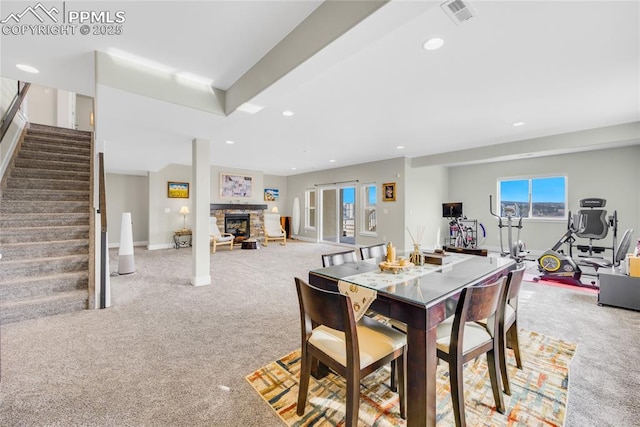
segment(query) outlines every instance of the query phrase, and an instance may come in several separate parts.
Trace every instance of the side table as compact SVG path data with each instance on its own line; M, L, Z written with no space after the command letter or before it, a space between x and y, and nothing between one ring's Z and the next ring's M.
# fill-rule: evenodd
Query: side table
M176 250L182 247L192 246L192 231L188 229L184 229L182 230L174 231L173 240L174 238L174 246Z

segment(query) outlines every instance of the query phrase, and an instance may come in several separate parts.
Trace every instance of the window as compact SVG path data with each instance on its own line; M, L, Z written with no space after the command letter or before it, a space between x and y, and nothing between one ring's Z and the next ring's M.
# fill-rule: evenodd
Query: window
M316 193L315 189L307 189L305 192L305 228L313 230L316 226Z
M498 203L501 217L506 217L508 213L516 217L540 219L566 219L567 193L567 176L554 176L552 177L545 177L510 179L503 179L498 181L499 197ZM510 208L507 213L504 208Z
M377 185L374 183L370 183L361 185L362 196L361 211L362 218L361 223L361 234L375 236L377 231Z

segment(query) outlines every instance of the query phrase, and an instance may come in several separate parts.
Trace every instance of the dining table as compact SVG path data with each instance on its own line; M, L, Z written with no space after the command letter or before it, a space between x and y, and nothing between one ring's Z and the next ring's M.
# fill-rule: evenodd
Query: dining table
M441 264L406 265L396 269L387 269L377 260L361 260L309 271L309 284L320 288L336 291L340 282L363 287L375 291L369 309L381 315L405 323L407 331L406 373L407 427L436 426L436 371L437 365L436 342L436 326L455 312L455 303L462 290L471 286L477 286L493 282L506 275L516 267L516 262L508 257L494 256L481 256L453 253L441 256Z

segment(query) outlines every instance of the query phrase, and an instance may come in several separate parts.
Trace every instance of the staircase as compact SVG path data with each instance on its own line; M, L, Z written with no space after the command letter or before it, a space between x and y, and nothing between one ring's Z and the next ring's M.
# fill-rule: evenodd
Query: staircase
M2 324L85 309L88 307L89 289L89 256L91 132L86 132L35 124L31 124L6 175L0 200L0 296L0 320Z

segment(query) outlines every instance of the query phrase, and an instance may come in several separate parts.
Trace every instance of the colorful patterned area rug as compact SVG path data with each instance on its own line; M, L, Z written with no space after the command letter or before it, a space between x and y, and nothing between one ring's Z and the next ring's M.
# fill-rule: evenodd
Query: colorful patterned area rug
M516 369L512 350L507 351L512 396L505 395L506 414L496 412L486 364L486 357L482 356L466 365L464 370L465 386L465 401L467 424L473 426L563 426L567 406L569 373L568 366L576 350L576 345L533 332L520 330L520 339L523 369ZM297 416L296 409L300 363L300 350L296 351L248 375L246 379L280 417L287 426L344 426L346 385L344 379L332 373L319 381L311 379L305 414L301 417ZM388 388L390 371L387 365L365 378L361 383L361 395L358 427L379 427L406 426L406 421L399 417L398 395ZM437 384L437 426L455 426L452 410L447 363L441 362L438 367Z

